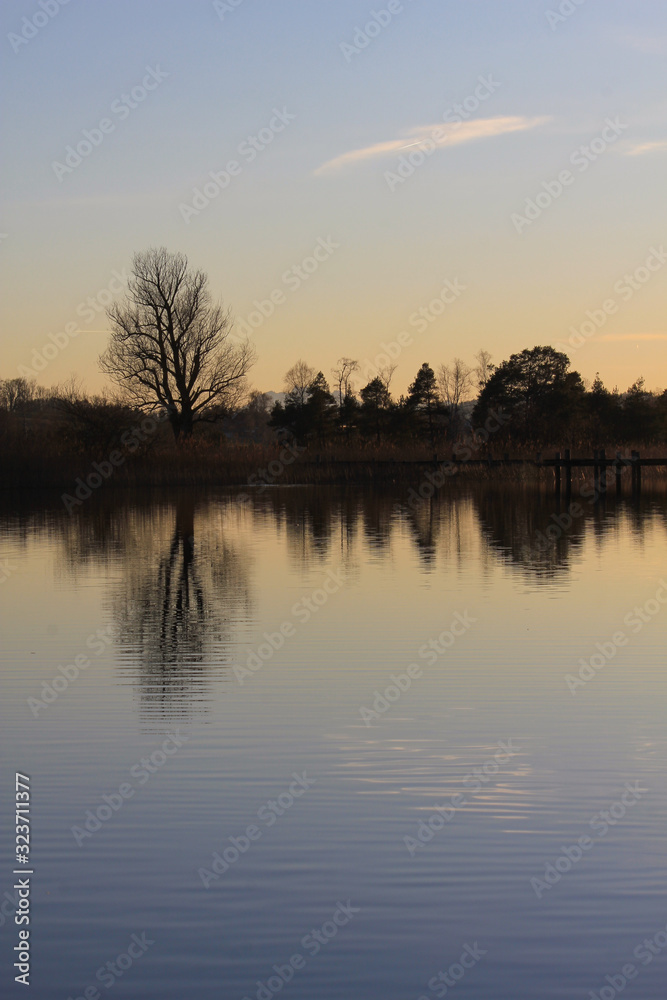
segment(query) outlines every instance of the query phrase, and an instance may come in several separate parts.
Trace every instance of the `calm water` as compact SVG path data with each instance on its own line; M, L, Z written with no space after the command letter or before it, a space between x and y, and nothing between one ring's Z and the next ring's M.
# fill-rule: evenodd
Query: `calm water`
M667 505L662 497L589 506L548 544L541 539L556 512L553 497L505 492L458 494L410 511L401 495L284 490L273 490L244 507L229 493L131 499L108 495L69 517L55 504L6 504L0 519L2 658L2 995L23 995L13 980L13 790L15 770L30 776L32 788L32 993L39 1000L93 997L219 1000L283 996L298 1000L413 1000L453 995L460 1000L614 997L664 1000L667 977L667 827L665 628L667 620ZM79 655L80 676L50 685Z

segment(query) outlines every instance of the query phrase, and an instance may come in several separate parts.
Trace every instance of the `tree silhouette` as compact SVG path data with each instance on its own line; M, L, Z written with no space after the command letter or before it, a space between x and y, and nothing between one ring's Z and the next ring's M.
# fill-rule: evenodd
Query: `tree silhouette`
M208 419L237 403L246 390L246 376L255 359L248 342L231 339L232 322L228 311L212 303L207 276L201 271L190 271L185 254L170 254L164 247L135 254L126 297L107 311L112 330L110 344L100 359L101 369L124 390L129 401L145 410L166 407L175 437L191 435L195 421Z
M323 373L320 370L308 388L308 399L305 407L306 417L311 435L321 440L329 436L333 428L336 409L335 402Z
M569 372L570 363L567 355L549 346L538 346L512 355L494 370L481 392L473 414L473 421L478 425L483 424L491 410L502 410L512 416L511 435L546 441L562 436L576 414L585 390L579 372Z
M360 394L362 401L361 412L363 425L374 434L378 443L380 442L382 433L386 425L387 415L393 403L387 387L380 376L376 376L361 390Z
M284 380L284 389L286 396L286 403L293 403L298 406L304 406L307 400L309 388L316 374L314 369L302 360L298 360L288 371L285 375Z
M420 368L413 383L409 387L407 402L408 407L426 414L428 428L431 445L435 445L435 434L434 417L438 407L439 400L435 373L428 363L424 363Z
M495 365L491 363L492 354L484 349L480 349L475 356L476 365L474 372L477 378L479 388L482 389L486 384L492 373L495 369Z
M353 375L359 370L359 362L353 359L343 357L338 360L336 367L332 369L332 376L334 377L338 392L338 399L339 407L342 409L345 400L353 395L353 389L351 380Z
M460 408L472 384L474 371L459 358L455 358L451 366L442 364L439 370L438 384L442 400L448 408L450 423L450 432L454 435L458 432L460 423Z
M336 406L327 382L322 372L315 373L305 362L299 361L285 375L285 387L287 391L284 405L277 401L271 413L270 423L273 428L284 428L290 431L298 441L303 441L310 437L323 439L329 435L333 429Z

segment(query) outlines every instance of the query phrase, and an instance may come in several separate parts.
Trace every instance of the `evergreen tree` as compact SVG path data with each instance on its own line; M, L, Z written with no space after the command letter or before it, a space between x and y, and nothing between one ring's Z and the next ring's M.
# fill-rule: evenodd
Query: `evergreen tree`
M409 408L424 415L427 423L430 442L433 447L435 443L435 416L438 410L439 398L435 373L428 363L424 363L420 368L413 383L409 387L407 402Z
M361 409L362 425L366 433L374 434L378 444L387 426L387 418L392 405L391 397L387 387L379 376L371 380L360 392L362 402Z

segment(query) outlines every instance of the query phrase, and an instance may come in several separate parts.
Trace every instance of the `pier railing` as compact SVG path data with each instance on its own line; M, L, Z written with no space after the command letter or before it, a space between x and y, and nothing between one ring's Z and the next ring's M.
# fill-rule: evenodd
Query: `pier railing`
M554 457L543 457L543 453L538 453L535 458L511 458L507 452L501 457L495 457L490 453L474 458L443 458L434 453L432 459L338 459L319 454L301 460L300 465L315 464L320 467L351 468L358 466L385 467L423 467L431 466L445 470L445 475L458 473L463 468L493 469L512 468L554 468L554 491L559 494L563 489L567 494L572 490L573 470L589 468L593 470L595 489L598 495L606 493L611 485L615 485L616 493L621 496L629 470L632 494L640 493L642 484L642 468L667 468L667 458L642 458L639 452L634 450L623 455L619 450L614 457L608 456L604 449L594 451L593 457L572 457L570 449L555 453Z

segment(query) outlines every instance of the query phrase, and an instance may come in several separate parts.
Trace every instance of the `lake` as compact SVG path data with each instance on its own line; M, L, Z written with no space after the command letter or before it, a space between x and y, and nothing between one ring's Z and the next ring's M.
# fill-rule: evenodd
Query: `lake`
M3 996L22 995L15 976L14 773L30 777L30 985L37 1000L104 997L170 1000L267 1000L279 994L294 1000L413 1000L454 995L459 1000L664 999L667 979L667 825L665 636L667 619L667 501L664 494L581 504L574 515L547 491L454 487L411 508L404 493L276 487L248 500L232 491L96 496L70 517L57 499L5 497L0 513L0 593L2 613L2 863L0 875Z

